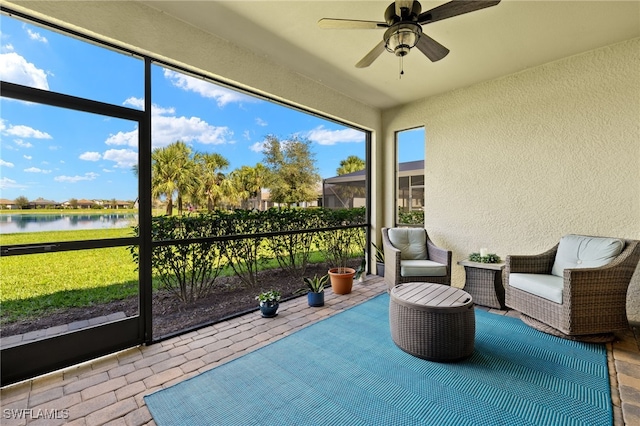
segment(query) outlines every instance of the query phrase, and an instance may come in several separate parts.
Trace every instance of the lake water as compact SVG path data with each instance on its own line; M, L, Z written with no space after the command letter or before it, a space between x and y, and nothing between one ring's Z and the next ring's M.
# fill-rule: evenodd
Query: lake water
M137 223L138 217L138 213L80 214L0 214L0 234L49 231L79 230L117 228L127 228Z

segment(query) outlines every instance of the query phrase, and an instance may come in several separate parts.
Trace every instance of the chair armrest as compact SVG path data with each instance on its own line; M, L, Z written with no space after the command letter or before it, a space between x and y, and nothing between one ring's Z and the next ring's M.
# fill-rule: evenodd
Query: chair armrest
M508 276L509 273L520 273L543 274L551 274L552 269L558 246L558 244L551 249L543 253L535 255L508 255L506 258L505 274Z
M443 248L437 247L430 238L427 238L427 248L429 261L430 260L446 265L449 268L451 264L452 252Z
M391 287L400 274L401 251L392 245L388 236L388 229L384 228L382 231L382 238L385 261L385 280Z
M581 268L565 269L563 275L565 284L563 297L570 302L578 297L591 298L599 305L607 305L597 302L617 298L625 301L629 284L640 259L640 248L638 241L627 240L623 252L611 262L603 266L592 268Z

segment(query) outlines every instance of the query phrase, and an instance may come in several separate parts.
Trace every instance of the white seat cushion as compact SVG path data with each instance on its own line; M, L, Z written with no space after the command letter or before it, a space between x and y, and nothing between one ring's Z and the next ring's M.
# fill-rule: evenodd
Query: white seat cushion
M560 240L554 264L551 273L556 276L563 277L563 273L564 269L584 268L591 268L603 266L609 263L619 255L624 247L624 241L620 239L593 237L577 235L566 235Z
M401 269L400 273L402 277L417 276L446 276L447 272L446 265L441 264L430 260L401 260Z
M426 233L424 229L414 228L389 228L388 233L389 239L393 246L401 251L401 259L428 259L428 254L426 244Z
M563 299L562 295L564 283L564 279L555 275L537 274L511 273L509 275L509 286L513 287L557 303L562 304Z

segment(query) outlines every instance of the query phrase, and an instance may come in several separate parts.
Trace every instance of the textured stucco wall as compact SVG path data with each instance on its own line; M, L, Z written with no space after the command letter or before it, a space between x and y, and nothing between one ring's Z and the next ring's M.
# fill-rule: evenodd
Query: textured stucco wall
M640 38L571 57L502 78L383 112L384 138L392 140L394 131L424 124L426 136L426 227L435 241L453 251L454 263L483 246L503 257L509 254L539 253L553 246L563 234L574 233L640 239ZM455 265L453 272L453 285L462 286L464 282L464 268ZM386 146L386 170L393 170L393 146ZM391 205L385 209L385 224L392 224L393 211ZM385 188L393 184L392 174L385 175Z

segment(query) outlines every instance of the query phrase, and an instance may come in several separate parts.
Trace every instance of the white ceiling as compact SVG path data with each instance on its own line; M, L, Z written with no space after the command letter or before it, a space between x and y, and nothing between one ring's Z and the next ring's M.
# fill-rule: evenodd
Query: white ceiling
M324 17L384 21L383 13L391 1L244 1L154 1L142 0L145 4L269 59L361 102L379 108L387 108L499 77L601 47L640 36L640 1L504 0L496 6L422 26L424 32L451 50L450 54L440 61L432 63L415 48L404 59L404 75L399 79L399 59L386 51L368 68L358 69L353 66L381 40L384 30L331 30L318 28L317 21ZM422 0L423 12L446 2Z

